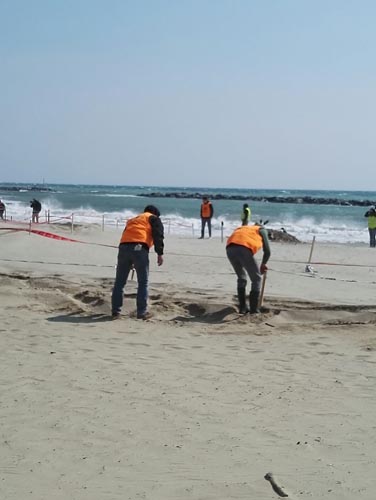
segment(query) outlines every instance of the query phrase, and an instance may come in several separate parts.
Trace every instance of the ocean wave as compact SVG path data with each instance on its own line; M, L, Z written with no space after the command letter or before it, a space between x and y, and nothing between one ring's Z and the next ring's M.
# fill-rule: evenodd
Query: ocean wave
M356 243L367 244L369 239L366 221L363 208L345 207L299 207L295 206L273 207L255 203L252 207L252 221L269 220L267 227L278 230L282 228L302 242L311 242L313 237L322 242L343 244ZM56 193L49 193L42 201L43 208L40 217L41 222L72 223L72 218L77 223L123 228L126 220L138 214L142 210L144 201L137 201L137 193L105 193L76 197L71 195L58 198ZM201 222L199 216L199 204L191 200L166 200L164 206L159 199L157 205L162 210L162 219L165 225L166 234L186 236L198 236L201 229ZM212 222L213 230L213 237L227 237L240 223L240 213L241 203L224 202L214 204L215 216ZM8 217L15 221L28 222L32 216L28 197L14 193L9 193L5 199ZM111 198L129 198L128 202L111 202Z
M359 218L353 217L343 217L343 210L335 217L306 215L301 217L295 212L288 213L272 212L273 218L269 217L269 213L265 216L254 211L252 215L253 221L271 219L266 227L278 230L282 228L302 242L311 242L314 235L318 241L325 243L354 244L367 244L369 239L366 221L363 216ZM72 220L77 223L108 227L122 228L127 220L139 213L139 209L127 208L120 210L106 212L90 207L81 206L74 209L66 209L52 194L43 200L43 207L40 217L40 222L63 223L71 224ZM199 235L201 228L201 222L199 217L184 216L176 212L168 211L161 216L165 226L166 234L190 237ZM217 213L212 222L213 232L213 237L229 236L234 229L240 225L239 214L233 215ZM28 222L31 217L31 210L27 202L22 202L13 199L7 203L7 216L17 222Z

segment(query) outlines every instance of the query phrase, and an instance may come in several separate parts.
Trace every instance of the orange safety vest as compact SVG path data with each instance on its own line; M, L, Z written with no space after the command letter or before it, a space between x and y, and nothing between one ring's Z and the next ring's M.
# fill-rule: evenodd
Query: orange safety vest
M211 203L209 202L205 203L202 203L201 206L201 217L204 218L210 218L211 216Z
M251 250L252 254L256 254L263 246L263 241L261 236L259 232L260 227L255 225L253 226L242 226L237 228L231 235L228 239L226 246L228 246L231 244L235 244L243 246Z
M123 232L121 238L120 243L137 243L146 244L150 249L153 245L152 230L149 219L152 214L145 212L133 218L129 219Z

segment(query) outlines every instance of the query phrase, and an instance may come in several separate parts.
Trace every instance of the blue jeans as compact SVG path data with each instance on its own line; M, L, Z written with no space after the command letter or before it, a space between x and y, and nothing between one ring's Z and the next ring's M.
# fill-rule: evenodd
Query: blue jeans
M130 272L133 265L136 272L138 284L137 295L137 317L141 316L145 314L147 310L148 286L149 264L149 251L144 247L135 243L126 243L119 246L118 258L116 276L112 294L112 313L119 313L123 304L123 291L127 281Z

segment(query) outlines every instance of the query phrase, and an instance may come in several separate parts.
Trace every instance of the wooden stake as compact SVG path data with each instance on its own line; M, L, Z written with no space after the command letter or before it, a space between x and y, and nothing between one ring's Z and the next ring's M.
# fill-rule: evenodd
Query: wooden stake
M265 270L265 272L263 275L261 289L259 298L259 302L258 307L261 308L263 304L264 293L266 281L267 272Z
M311 262L313 252L315 241L315 236L313 236L311 247L310 253L308 261L308 264L312 263Z

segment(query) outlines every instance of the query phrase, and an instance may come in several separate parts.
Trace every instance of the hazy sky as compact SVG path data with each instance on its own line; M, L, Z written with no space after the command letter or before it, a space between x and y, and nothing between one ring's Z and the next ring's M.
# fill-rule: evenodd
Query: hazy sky
M375 136L376 104L376 2L371 0L207 0L0 0L0 182L46 182L261 188L376 189L376 141Z

